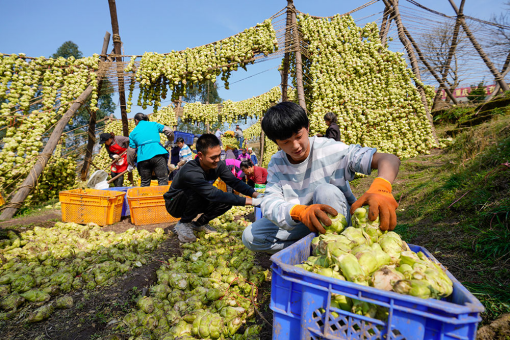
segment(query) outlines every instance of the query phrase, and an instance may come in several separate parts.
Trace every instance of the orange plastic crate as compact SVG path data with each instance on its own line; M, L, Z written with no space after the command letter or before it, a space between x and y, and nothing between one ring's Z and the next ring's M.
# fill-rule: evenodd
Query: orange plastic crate
M166 210L163 194L167 192L170 186L171 185L165 186L156 186L132 188L127 191L127 197L131 215L131 222L135 225L143 225L163 223L178 221L179 219L172 216Z
M1 193L0 194L0 206L3 206L5 203L5 201Z
M118 191L112 191L89 189L72 189L74 190L63 191L59 193L59 199L61 203L62 219L63 222L72 222L80 224L84 224L92 222L102 226L109 225L120 221L122 209L125 193Z

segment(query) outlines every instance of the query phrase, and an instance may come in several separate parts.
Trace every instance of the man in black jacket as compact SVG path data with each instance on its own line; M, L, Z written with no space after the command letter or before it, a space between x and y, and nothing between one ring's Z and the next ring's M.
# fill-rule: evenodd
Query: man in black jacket
M174 179L168 192L164 196L167 211L173 216L182 220L174 227L181 242L194 242L196 238L192 231L198 231L215 232L214 228L208 225L209 221L228 211L232 206L259 205L261 200L258 193L252 188L234 176L227 167L224 161L220 161L221 149L219 139L214 134L203 134L196 142L198 159L190 161L181 168ZM232 193L225 193L212 185L218 177L235 190L247 196L246 198L238 196ZM203 214L194 223L193 220L201 213Z

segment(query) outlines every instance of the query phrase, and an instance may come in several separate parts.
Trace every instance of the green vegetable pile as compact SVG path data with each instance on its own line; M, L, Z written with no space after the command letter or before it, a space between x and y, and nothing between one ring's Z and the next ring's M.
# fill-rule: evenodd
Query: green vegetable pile
M151 287L148 296L140 297L137 302L137 309L124 317L123 324L135 338L170 339L226 339L249 339L259 334L261 329L260 325L252 324L257 303L257 288L269 275L269 271L255 264L253 253L246 249L237 236L248 223L242 219L240 225L233 221L234 217L245 213L249 210L236 207L211 223L220 231L210 234L200 233L196 242L182 245L184 250L182 256L172 258L157 271L158 283Z
M23 311L24 303L32 302L34 306L42 306L28 317L28 322L37 322L50 316L55 308L64 308L72 306L72 299L59 297L56 301L50 302L52 298L61 294L81 289L93 290L97 286L112 284L116 277L134 267L140 267L147 262L147 253L156 249L159 243L166 238L162 229L158 229L153 233L143 230L130 229L123 233L105 232L96 224L80 225L73 223L56 223L53 228L36 227L32 230L24 232L19 236L12 231L8 231L9 240L0 240L0 320L12 318Z
M372 222L368 220L368 207L363 207L356 210L352 218L352 226L345 228L346 224L345 217L340 214L332 219L333 225L325 227L328 233L320 235L312 240L312 255L303 263L296 266L314 273L367 286L371 286L381 290L392 291L425 299L434 298L438 299L449 296L453 290L453 284L441 266L427 258L422 252L414 253L396 232L382 232L379 227L379 219ZM334 295L331 305L336 308L349 311L358 314L383 319L387 313L386 309L370 303L353 299L340 295Z

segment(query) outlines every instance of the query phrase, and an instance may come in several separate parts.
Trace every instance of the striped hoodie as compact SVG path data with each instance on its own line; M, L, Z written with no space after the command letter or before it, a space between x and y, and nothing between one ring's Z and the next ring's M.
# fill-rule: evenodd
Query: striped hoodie
M271 221L281 228L287 230L292 230L300 222L295 222L290 216L290 210L295 204L308 205L312 204L314 189L321 184L332 184L338 187L344 194L349 204L352 205L356 200L351 190L348 181L353 180L356 172L370 175L373 154L377 152L375 148L362 147L358 145L348 145L331 139L316 137L310 137L310 154L306 160L298 164L290 164L285 151L280 151L273 155L268 166L268 174L265 195L261 204L263 216Z

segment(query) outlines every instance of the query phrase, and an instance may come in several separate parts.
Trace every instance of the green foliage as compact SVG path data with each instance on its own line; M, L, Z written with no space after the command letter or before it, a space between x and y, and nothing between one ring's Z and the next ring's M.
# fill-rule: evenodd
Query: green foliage
M470 107L454 107L444 111L439 111L439 113L433 114L433 119L435 123L456 123L464 120L470 117L470 115L474 113L474 108Z
M51 57L52 58L56 58L61 57L68 58L72 56L77 59L82 58L83 54L79 49L78 45L71 41L67 41L63 43Z
M474 103L478 103L483 101L487 95L483 82L480 82L477 87L473 86L471 86L471 91L467 97L468 100Z
M183 101L191 103L199 101L203 104L215 104L220 103L224 100L219 96L217 89L216 84L209 80L205 82L201 83L195 83L188 86L186 91L186 95Z

